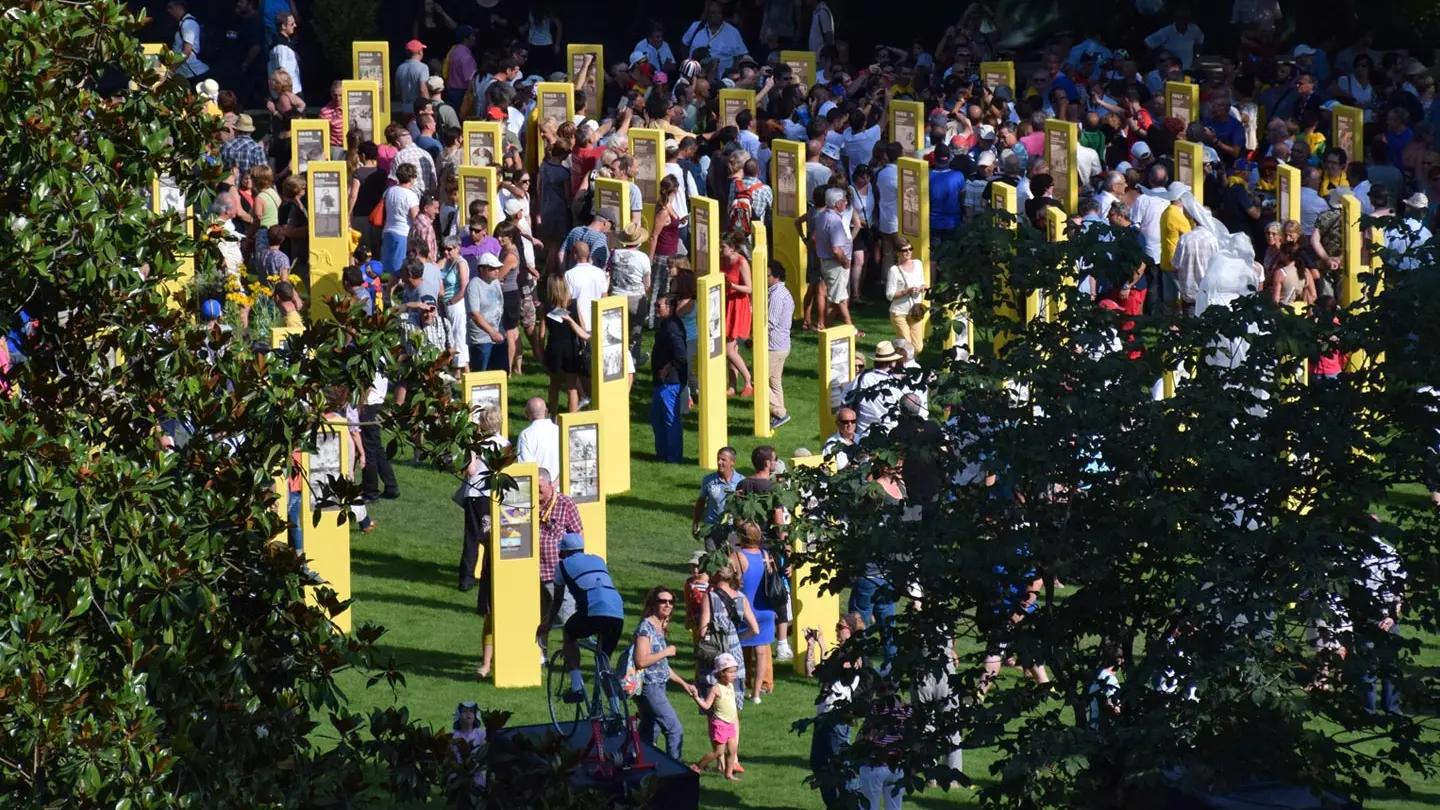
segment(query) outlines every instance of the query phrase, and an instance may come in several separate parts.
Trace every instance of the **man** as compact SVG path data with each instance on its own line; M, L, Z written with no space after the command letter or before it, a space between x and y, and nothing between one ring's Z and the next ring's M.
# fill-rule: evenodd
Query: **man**
M429 95L429 107L434 113L437 123L437 131L442 132L449 128L460 129L462 125L455 107L444 98L444 81L442 77L432 75L427 81L426 85Z
M809 50L818 54L825 46L835 46L835 25L832 11L825 0L806 0L806 5L811 8L811 22L808 39Z
M385 129L385 136L388 143L397 149L390 171L391 179L398 181L398 169L404 165L413 165L416 171L415 191L423 196L425 193L438 194L439 186L433 159L429 153L415 143L406 129L395 123L390 123Z
M466 92L477 72L477 65L473 50L476 44L476 30L468 25L460 24L455 31L457 43L449 52L447 73L443 80L442 96L447 105L456 109L462 104Z
M1190 22L1190 8L1185 5L1177 5L1174 11L1174 23L1154 32L1144 39L1147 47L1173 54L1180 62L1182 69L1189 70L1193 64L1195 47L1205 43L1203 32Z
M791 351L791 327L794 316L795 302L785 282L785 268L777 261L771 259L768 270L767 307L767 335L769 366L768 375L769 388L770 426L773 430L789 422L790 418L785 406L783 384L783 376L785 363Z
M595 555L584 553L584 537L577 533L566 533L558 543L559 560L556 565L553 583L555 594L549 611L537 630L537 637L543 649L546 645L550 629L557 622L563 623L563 654L570 681L570 691L563 696L566 703L579 703L585 699L584 684L580 669L578 640L596 638L599 651L608 662L618 643L623 628L624 606L603 559Z
M987 206L989 199L989 191L996 167L996 153L987 150L979 153L975 160L976 168L975 175L966 181L964 191L964 216L972 216Z
M559 544L566 534L583 535L582 518L572 498L557 490L551 470L542 466L537 475L540 545L539 555L540 567L540 614L545 617L550 613L554 598L557 594L555 586L555 569L559 560Z
M939 425L927 418L927 408L917 393L911 392L901 397L899 421L888 435L888 442L903 448L902 455L901 476L905 485L906 497L916 508L934 502L940 494L942 481L937 460L946 454L944 432Z
M470 371L477 372L504 369L506 353L506 336L503 330L504 295L500 279L502 263L493 253L482 253L477 259L473 277L468 280L464 289L465 301L467 354Z
M1123 201L1126 190L1126 182L1124 174L1118 171L1111 171L1104 174L1100 183L1100 190L1095 196L1098 206L1098 213L1101 218L1106 217L1114 203Z
M1404 271L1412 271L1420 266L1420 259L1412 254L1425 247L1430 243L1432 236L1430 229L1425 225L1429 207L1428 197L1423 192L1416 192L1402 202L1402 218L1399 225L1385 232L1384 239L1387 247L1397 255L1397 269ZM1377 204L1377 217L1381 207Z
M870 430L877 427L887 431L892 428L895 411L901 395L901 380L895 372L903 358L890 340L879 341L872 357L873 367L862 373L853 380L845 393L845 404L854 409L857 415L856 434L862 441Z
M346 156L346 142L344 128L344 121L345 115L341 81L337 80L332 82L330 86L328 103L322 107L319 114L321 119L326 121L329 126L329 134L328 141L330 160L344 160Z
M657 299L656 312L658 326L651 356L654 389L650 411L656 454L659 461L667 463L680 463L683 459L683 433L681 396L689 378L688 350L684 322L675 312L676 298L667 295Z
M367 504L383 498L393 500L399 497L398 483L384 445L380 420L388 391L388 379L382 371L377 369L370 386L366 391L360 411L361 428L360 429L364 452L364 463L362 467L362 498Z
M1329 209L1329 204L1319 192L1322 176L1320 168L1306 165L1301 172L1302 185L1300 192L1300 214L1299 221L1303 237L1308 239L1314 230L1316 220L1320 214Z
M637 53L643 55L650 65L671 75L675 76L676 63L673 51L664 39L665 32L662 24L657 21L652 21L646 37L640 41L631 49L632 53Z
M527 401L525 412L531 424L521 431L516 442L517 461L521 463L535 463L542 470L554 475L560 474L560 433L558 425L549 418L546 400L540 397L533 397Z
M244 261L240 247L240 236L234 225L233 218L238 206L236 195L233 187L217 195L211 207L211 213L221 228L220 238L214 240L222 258L223 268L227 273L238 274Z
M848 169L847 176L853 176L854 169L863 164L868 164L871 159L875 144L879 142L883 134L879 120L867 127L868 118L864 110L857 109L852 111L849 117L849 128L844 137L842 148L843 156Z
M806 142L806 162L805 166L806 178L806 189L811 190L819 188L828 184L832 175L832 170L820 162L820 157L825 145L824 140L817 138L813 138Z
M858 439L857 435L858 415L852 407L842 406L836 413L836 432L826 439L822 449L822 457L834 460L837 470L844 469L850 464Z
M614 163L614 175L615 179L626 182L629 188L630 219L632 223L639 223L643 220L644 201L640 188L636 181L638 174L638 165L634 157L628 154L623 154Z
M477 75L475 95L477 105L482 104L487 97L487 91L492 84L499 82L511 86L520 74L520 67L518 61L511 55L498 60L496 72L481 76Z
M832 307L846 325L852 324L848 305L850 268L852 253L852 235L842 216L848 206L848 196L842 188L828 188L825 193L825 207L818 218L815 239L822 277L826 286L826 304ZM834 322L833 317L823 312L819 323Z
M188 0L168 0L167 11L177 24L177 28L173 43L173 51L178 54L184 54L185 60L177 70L181 75L193 81L206 75L209 71L208 65L199 59L200 52L201 28L196 18L187 11Z
M1168 187L1170 204L1161 214L1160 222L1161 248L1160 265L1163 272L1161 277L1162 283L1159 290L1162 304L1171 315L1177 312L1180 301L1174 256L1179 240L1193 229L1193 225L1184 210L1182 200L1184 196L1190 194L1190 189L1184 184L1176 182Z
M443 144L435 137L437 132L437 123L435 111L427 101L421 100L415 118L411 125L416 129L411 138L416 146L430 156L433 162L438 162L444 149Z
M399 271L406 258L411 223L420 211L420 198L415 189L418 172L413 163L396 167L394 172L396 184L385 191L383 198L385 209L385 221L383 226L381 259L385 272L393 275Z
M426 84L430 76L429 68L424 59L425 46L417 40L412 39L405 44L407 58L396 68L392 97L396 102L397 108L402 114L413 112L417 100L428 97L428 89Z
M241 113L237 117L233 128L235 136L223 145L220 151L222 166L230 172L228 182L238 187L241 176L248 174L254 167L267 163L264 148L252 138L255 128L251 115Z
M1407 576L1400 557L1394 548L1377 536L1372 538L1376 548L1367 554L1362 564L1365 569L1364 587L1369 592L1377 611L1369 617L1382 633L1399 634L1398 622L1403 606L1403 587ZM1362 676L1364 708L1370 715L1380 711L1393 714L1400 712L1399 692L1396 676L1388 674L1382 676L1372 671ZM1376 680L1381 682L1380 701L1377 706ZM1366 641L1365 646L1373 648L1373 642Z
M443 289L443 276L439 266L422 261L418 258L410 258L405 261L401 269L402 282L398 290L400 303L396 311L412 313L407 319L413 323L421 323L421 315L435 309L435 302L440 299Z
M1017 127L1014 123L1004 122L998 127L998 151L1003 155L1007 149L1020 160L1022 173L1030 168L1031 157L1025 147L1020 141ZM1081 177L1083 182L1089 178Z
M610 294L626 297L629 322L628 349L636 359L637 364L642 365L648 362L648 357L644 357L640 341L646 313L645 303L652 287L652 264L646 249L650 243L648 230L643 226L641 214L637 212L632 215L630 224L619 236L617 249L613 253L610 276ZM634 199L640 198L637 192Z
M737 453L733 447L725 446L717 452L716 471L705 476L700 485L700 493L694 505L692 515L692 534L697 535L704 529L706 533L704 543L707 551L715 551L717 544L710 529L719 524L724 516L727 498L746 478L735 469Z
M273 75L277 69L285 69L291 77L293 85L293 92L298 96L303 96L300 68L297 53L294 46L294 37L298 23L294 14L290 12L280 12L276 17L277 36L270 52L266 75Z
M238 27L234 32L232 58L238 58L233 72L228 72L222 85L228 86L232 85L240 100L247 107L259 106L261 97L258 93L266 78L263 74L268 36L256 0L237 0L235 10Z
M607 296L609 287L609 279L603 270L591 262L590 246L585 242L576 242L571 249L576 263L564 273L564 278L580 315L581 324L587 331L591 331L591 303Z
M609 262L609 249L608 234L619 228L619 212L613 208L598 208L588 224L575 226L567 234L560 248L562 261L577 262L581 261L574 249L577 244L584 244L588 247L585 260L592 262L599 267L606 267Z
M935 145L933 153L933 166L929 174L930 210L930 234L933 239L944 239L960 227L965 199L967 182L963 174L952 169L952 152L945 143Z
M1166 174L1162 166L1152 165L1147 172L1146 186L1133 205L1133 224L1141 233L1146 253L1150 260L1149 264L1157 267L1160 261L1161 247L1160 220L1174 198L1170 197L1165 179Z

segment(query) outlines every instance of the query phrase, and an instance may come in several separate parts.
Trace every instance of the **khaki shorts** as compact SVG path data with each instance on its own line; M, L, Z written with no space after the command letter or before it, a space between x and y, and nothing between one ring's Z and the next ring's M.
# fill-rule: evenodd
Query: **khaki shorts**
M838 305L849 300L849 280L850 268L832 260L823 259L821 263L821 274L827 286L827 303Z

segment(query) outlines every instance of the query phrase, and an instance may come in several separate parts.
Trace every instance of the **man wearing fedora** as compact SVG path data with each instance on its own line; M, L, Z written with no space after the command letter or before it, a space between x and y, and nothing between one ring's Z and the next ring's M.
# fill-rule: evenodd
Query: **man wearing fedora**
M901 388L902 378L896 374L905 358L888 339L878 342L872 358L872 368L859 374L851 383L845 394L845 405L854 410L857 416L856 441L862 440L873 427L887 432L893 428L897 405L903 392Z
M242 113L236 117L233 127L234 137L224 143L219 152L223 168L230 173L229 183L238 186L239 178L255 167L267 163L264 149L253 137L255 126L250 115Z
M627 297L629 317L629 336L628 345L637 365L644 365L648 360L640 348L641 329L645 316L645 303L650 290L652 274L651 260L643 248L649 244L649 231L642 225L639 215L633 215L629 225L618 234L618 246L611 256L611 295L622 295Z

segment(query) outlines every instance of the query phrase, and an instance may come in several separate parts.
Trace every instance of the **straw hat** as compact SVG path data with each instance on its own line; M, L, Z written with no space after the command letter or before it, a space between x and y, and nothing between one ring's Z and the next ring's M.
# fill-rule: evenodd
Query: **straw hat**
M619 234L618 239L619 244L624 247L635 247L648 241L650 235L647 229L638 221L632 220L630 224Z

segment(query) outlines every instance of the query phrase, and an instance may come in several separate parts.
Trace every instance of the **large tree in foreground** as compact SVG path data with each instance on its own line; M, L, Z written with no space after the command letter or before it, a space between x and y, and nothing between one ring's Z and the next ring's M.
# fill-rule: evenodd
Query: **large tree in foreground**
M802 470L790 476L804 508L796 530L816 542L809 558L838 590L876 563L901 607L887 634L897 649L889 674L903 690L932 677L947 680L957 698L949 704L917 702L902 744L891 749L917 789L927 780L980 780L984 804L1000 807L1156 807L1162 790L1219 791L1270 779L1362 798L1376 781L1403 791L1405 778L1434 770L1437 680L1415 664L1418 632L1436 630L1436 519L1428 498L1408 499L1395 488L1427 479L1438 422L1418 384L1439 379L1433 261L1403 273L1388 256L1383 293L1371 285L1371 304L1322 317L1300 316L1253 295L1218 302L1194 318L1126 318L1096 305L1063 279L1077 263L1116 285L1143 258L1100 224L1057 245L1026 225L1013 230L987 217L971 222L957 242L937 248L935 308L964 307L981 335L1009 336L998 360L982 340L973 363L932 358L931 427L901 419L897 431L872 430L866 461L836 472ZM1331 346L1385 356L1385 363L1304 387L1293 371ZM930 501L886 502L871 476L901 462L914 492L933 474L941 491ZM954 774L939 765L956 734L967 748L998 747L1001 756L988 773ZM1360 693L1372 675L1399 682L1405 713L1367 713ZM831 657L824 674L879 660L883 634L871 633ZM1124 657L1119 690L1090 715L1097 672L1117 653ZM1020 323L1017 303L1036 290L1051 297L1052 319ZM864 668L863 687L844 711L857 722L873 712L876 673ZM823 780L835 780L879 754L863 740ZM1188 375L1163 402L1151 396L1155 380L1180 365ZM1389 594L1404 595L1400 634L1383 628ZM1401 582L1385 567L1379 538L1395 548L1408 578ZM1051 683L1042 686L1015 673L1020 667L1044 667ZM982 698L987 658L1004 666ZM945 639L956 637L956 667L948 670ZM1033 613L1022 606L1034 586Z

